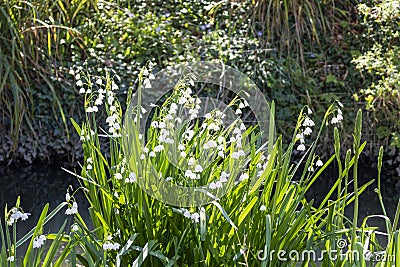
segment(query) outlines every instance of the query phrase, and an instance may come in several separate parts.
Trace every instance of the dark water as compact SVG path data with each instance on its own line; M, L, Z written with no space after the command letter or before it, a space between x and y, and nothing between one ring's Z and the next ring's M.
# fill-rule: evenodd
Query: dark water
M49 203L49 213L61 203L65 201L65 195L69 186L72 186L76 190L79 186L79 182L75 177L61 169L63 167L74 172L74 167L66 163L60 163L54 164L41 164L25 166L0 166L0 217L4 226L4 209L7 204L8 209L15 206L15 202L18 196L20 196L20 206L25 212L32 213L27 221L17 221L17 238L22 237L34 227L37 225L37 221L45 205ZM64 208L44 226L44 233L57 233L59 229L67 218L68 221L66 231L69 231L69 227L73 222L71 216L65 215L66 208ZM88 214L87 210L88 206L81 191L78 191L75 197L79 207L79 212L84 218L88 218ZM21 247L22 250L27 244Z
M366 190L359 195L359 208L358 225L360 226L363 221L367 216L376 215L383 215L383 210L376 191L378 187L378 174L376 166L366 161L359 163L358 172L358 188L374 179L374 182L366 188ZM384 167L381 174L381 191L383 198L383 203L388 216L391 221L393 221L400 196L399 177L395 177L394 172ZM324 198L334 185L338 178L338 167L335 161L330 164L330 165L321 175L311 187L306 197L309 201L314 198L315 202L314 206L318 205ZM367 225L371 227L378 227L378 231L387 233L385 219L373 217L367 220ZM345 210L346 217L353 221L353 216L354 208L352 202ZM378 239L381 245L386 245L387 241L386 236L378 235ZM349 181L353 181L353 174L351 170L349 173ZM351 184L348 189L349 193L353 192L353 184ZM337 190L333 194L335 199L337 195Z
M45 204L49 202L50 206L49 211L53 210L55 207L65 200L65 195L69 186L76 188L80 187L77 178L67 173L61 169L63 167L74 172L74 166L60 162L56 164L41 164L26 166L16 166L0 167L0 217L3 222L4 208L6 204L9 208L14 206L17 197L21 196L21 206L25 211L32 214L27 221L17 223L18 231L18 236L21 237L36 225L37 220ZM333 163L317 180L307 195L308 199L315 199L317 203L323 199L327 192L331 189L337 178L337 166ZM382 210L377 195L374 190L377 186L376 181L364 193L360 195L360 207L359 222L366 216L374 214L382 214ZM382 178L382 192L384 196L384 201L389 217L393 219L398 200L400 196L400 190L396 186L394 180L385 176L385 171L383 171ZM69 219L68 225L71 225L71 217L64 214L66 209L64 207L45 227L45 232L57 232L65 219ZM377 179L377 173L376 168L365 164L361 164L359 170L359 184L361 185L373 179ZM76 198L79 205L79 211L84 218L88 219L88 205L84 198L82 191L78 191ZM381 231L385 232L383 219L374 219L369 221L370 225L379 226ZM353 210L352 205L346 209L346 213L351 219Z

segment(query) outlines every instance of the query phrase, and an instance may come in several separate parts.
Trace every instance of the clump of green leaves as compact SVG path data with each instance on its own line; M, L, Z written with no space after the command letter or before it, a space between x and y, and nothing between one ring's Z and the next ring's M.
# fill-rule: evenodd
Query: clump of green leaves
M392 134L400 133L400 61L398 55L400 51L399 39L400 29L400 0L390 0L388 1L377 1L372 4L374 5L358 4L358 11L362 17L365 28L364 37L370 46L363 54L353 60L358 70L370 80L370 84L355 95L355 99L362 101L362 99L366 101L366 108L370 110L373 117L373 122L379 122L379 125L375 125L379 138L387 138ZM391 144L396 145L396 141Z

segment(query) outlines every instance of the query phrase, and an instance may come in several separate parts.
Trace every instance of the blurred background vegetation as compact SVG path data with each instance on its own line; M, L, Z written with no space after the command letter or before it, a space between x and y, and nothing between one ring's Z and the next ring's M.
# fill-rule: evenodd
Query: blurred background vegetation
M213 60L218 59L250 76L259 86L268 98L275 100L278 132L288 137L293 132L298 112L305 104L311 108L316 121L321 121L326 108L334 101L342 103L344 119L341 128L344 142L350 144L356 109L362 107L365 111L363 135L368 142L367 156L376 155L379 146L384 145L391 164L399 164L400 133L399 54L400 1L294 0L206 1L72 0L44 1L0 0L0 109L2 122L0 126L0 162L7 163L14 161L31 163L36 160L46 160L58 155L72 159L81 156L79 140L73 133L69 117L78 120L84 116L75 77L81 69L94 74L104 74L106 68L115 72L122 83L120 94L125 94L135 83L140 68L150 61L156 64L155 71L183 61ZM323 139L323 150L327 154L333 153L333 142L327 135Z

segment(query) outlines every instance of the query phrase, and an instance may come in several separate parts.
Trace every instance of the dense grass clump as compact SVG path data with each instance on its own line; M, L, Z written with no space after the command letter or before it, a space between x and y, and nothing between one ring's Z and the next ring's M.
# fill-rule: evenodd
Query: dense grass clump
M334 128L335 154L324 161L316 154L316 143L323 129L333 121L342 119L340 108L333 105L327 111L319 131L307 106L299 115L295 132L288 148L284 150L281 136L277 136L276 141L257 146L255 142L258 135L255 127L246 128L236 119L228 128L216 127L223 118L218 110L211 112L202 123L183 124L178 120L186 110L196 122L197 97L192 91L193 77L189 76L179 82L171 94L160 106L155 104L147 134L142 136L139 129L141 115L144 111L140 104L141 90L150 90L152 79L147 70L140 73L139 103L127 112L131 112L123 126L121 105L115 95L118 86L110 75L98 78L82 73L87 119L80 124L72 122L81 138L85 156L80 174L75 174L89 203L90 223L82 219L73 191L68 191L65 202L48 215L46 206L36 227L19 241L15 237L18 221L27 219L30 214L24 213L17 202L14 209L6 209L0 261L2 266L15 266L23 263L28 266L58 266L68 257L74 266L77 261L86 266L189 266L193 265L216 266L255 266L285 266L297 263L322 263L327 266L364 266L369 258L385 254L388 260L379 264L388 265L392 255L397 254L398 238L397 224L399 209L392 225L386 215L379 216L387 223L388 245L380 244L376 236L381 233L367 223L368 217L358 222L359 195L373 182L358 186L357 168L359 155L365 146L361 141L362 112L358 112L355 122L353 150L347 151L344 163L341 156L339 132ZM204 185L210 200L199 206L173 207L146 193L145 182L151 179L177 185L195 186ZM333 161L337 161L339 171L337 181L319 205L304 197L311 186L318 181L321 174ZM73 221L70 231L63 226L57 234L47 234L42 226L65 206L67 219ZM293 149L305 153L299 164L293 165L291 159ZM22 260L15 249L29 239L30 244ZM107 129L99 127L97 117L103 110L106 114ZM319 258L302 258L296 255L307 255L311 252L327 251ZM344 211L349 204L354 205L354 218L346 217ZM106 138L109 143L108 157L101 145L100 138ZM311 144L306 140L315 129L318 137ZM293 254L284 260L276 253L282 250ZM244 108L245 104L238 99L228 105ZM383 152L381 148L378 180L379 184ZM270 118L274 118L275 108L272 102ZM270 131L270 140L274 140L274 131ZM223 196L218 193L229 188ZM215 151L203 154L209 148ZM380 186L377 192L381 200ZM43 246L51 242L50 248Z

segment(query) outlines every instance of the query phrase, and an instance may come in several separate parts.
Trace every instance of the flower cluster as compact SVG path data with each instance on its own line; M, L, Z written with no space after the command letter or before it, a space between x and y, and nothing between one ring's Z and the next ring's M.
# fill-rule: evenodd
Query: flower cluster
M33 241L33 248L39 248L43 246L46 240L46 236L44 235L39 235L41 236L36 236Z
M77 86L80 88L78 93L85 94L85 111L88 113L94 113L98 112L100 107L106 102L107 114L106 122L109 128L108 131L113 137L120 137L121 119L119 103L117 100L115 91L119 89L119 87L115 81L120 79L118 75L110 76L110 70L106 69L106 77L91 77L90 75L86 75L80 70L75 76ZM81 135L81 140L89 139L90 137L87 133L83 132Z
M120 244L116 242L111 242L112 238L112 236L108 236L107 239L108 240L104 242L102 248L103 246L103 249L107 251L108 250L118 250L120 248Z
M343 119L343 117L342 112L340 108L338 108L337 111L337 115L331 119L331 124L339 124Z
M106 124L107 122L109 128L108 131L114 138L119 137L121 137L121 118L118 101L116 101L115 94L113 91L107 91L107 101L109 106L108 108L109 114L107 118L106 119Z
M78 212L78 206L77 202L74 201L70 207L68 208L67 209L65 213L67 215L72 215Z
M159 108L159 114L154 117L150 125L150 135L154 138L142 150L140 159L154 158L157 154L163 152L163 155L174 155L173 160L183 171L184 182L196 181L202 179L204 171L210 163L215 162L218 158L223 159L229 155L230 158L241 161L246 155L244 145L247 140L242 136L247 127L238 118L227 127L223 127L226 114L217 108L212 110L198 118L201 110L201 99L196 96L191 88L194 84L194 77L189 75L185 79L178 83L171 95L160 108L152 103L151 107ZM235 113L239 118L242 110L248 106L247 100L242 101L234 100L228 106L237 106ZM209 185L209 189L217 189L222 188L227 179L228 174L224 172L220 180L212 181ZM199 183L208 182L207 178L206 180ZM245 175L241 178L245 179Z
M215 189L222 188L224 183L227 183L229 178L230 174L225 172L226 171L222 171L220 175L220 177L217 181L213 181L209 183L208 187L211 189Z
M318 159L315 163L315 166L318 167L322 167L323 165L323 163L321 159ZM308 171L311 172L315 171L314 170L314 166L313 165L314 163L313 163L308 167Z
M78 205L77 203L69 193L67 191L65 198L66 199L66 203L68 203L68 207L66 211L65 212L66 215L72 215L78 212Z
M25 213L17 208L15 207L14 207L10 210L7 223L8 225L12 225L18 221L20 219L23 221L27 220L28 218L31 214L29 213Z
M308 108L308 115L304 115L306 116L305 117L301 125L303 128L303 129L300 127L299 133L296 134L296 142L298 141L301 143L297 146L297 150L300 151L305 151L306 147L305 146L305 136L311 135L312 131L312 127L316 125L315 124L313 120L308 116L309 115L313 112L309 109Z
M198 212L194 212L192 213L188 210L184 208L181 208L181 209L183 216L192 220L192 222L198 223L200 219L200 214Z
M137 181L136 174L133 172L131 172L128 177L129 178L125 178L125 183L135 183Z
M80 135L80 139L82 142L87 141L89 141L90 140L93 135L94 137L95 132L93 130L89 129L85 128L87 127L82 127Z

